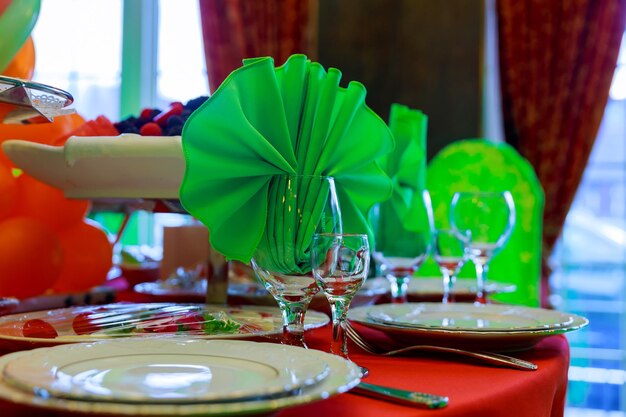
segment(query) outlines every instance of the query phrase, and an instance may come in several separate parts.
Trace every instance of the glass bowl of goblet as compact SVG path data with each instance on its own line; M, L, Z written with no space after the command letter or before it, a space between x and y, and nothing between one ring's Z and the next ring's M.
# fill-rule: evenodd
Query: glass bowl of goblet
M312 248L312 264L314 277L330 303L332 318L332 331L331 352L338 355L348 358L347 341L345 330L346 315L353 297L362 286L366 279L369 271L370 255L370 249L367 234L343 234L321 233L314 236Z
M452 228L461 231L467 231L471 232L470 257L476 267L477 285L476 302L483 304L487 302L485 288L489 264L491 260L503 247L512 233L515 221L515 207L513 197L509 191L501 192L458 192L453 195L450 210L450 223Z
M390 284L392 303L407 303L407 293L409 281L419 269L430 253L432 246L432 237L434 229L434 225L431 200L428 191L414 193L410 206L403 213L389 200L377 205L372 212L372 217L376 240L372 255L382 275L386 277Z

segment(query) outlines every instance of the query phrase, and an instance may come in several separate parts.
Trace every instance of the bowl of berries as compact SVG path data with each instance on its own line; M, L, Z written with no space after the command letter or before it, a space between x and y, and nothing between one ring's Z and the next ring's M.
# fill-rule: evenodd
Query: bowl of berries
M98 200L178 200L180 184L184 175L185 165L180 135L185 122L191 113L208 98L200 97L186 103L174 102L165 110L148 108L142 110L138 117L131 116L116 123L107 123L107 118L99 117L96 123L87 123L88 129L83 129L80 136L72 136L61 146L53 146L22 140L9 140L1 144L5 153L15 166L36 179L63 191L65 196L71 198ZM105 131L105 135L98 134Z
M120 134L138 134L142 136L180 136L182 133L182 129L188 117L209 98L205 96L201 96L184 103L178 101L170 103L167 109L151 108L142 109L139 116L130 116L114 124L115 127Z

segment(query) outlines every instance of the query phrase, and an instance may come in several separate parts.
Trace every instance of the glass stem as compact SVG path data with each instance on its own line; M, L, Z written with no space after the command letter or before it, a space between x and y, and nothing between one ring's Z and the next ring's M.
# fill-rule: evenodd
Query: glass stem
M477 282L476 295L475 303L480 304L487 304L487 299L485 291L485 282L487 274L488 268L488 263L484 263L479 261L474 261L475 265Z
M332 337L330 349L331 353L341 356L348 359L347 338L345 330L345 324L346 316L349 306L351 300L341 297L329 297L329 302L331 307L332 319Z
M302 302L290 302L292 303L281 301L279 304L281 308L283 323L283 333L281 343L283 344L307 348L304 338L304 320L306 311L310 300L307 300Z
M444 268L442 268L443 279L444 287L442 302L445 303L450 303L455 302L455 299L453 291L454 286L456 279L455 275Z
M398 304L407 303L407 298L408 286L410 277L406 276L402 277L388 276L388 279L390 283L391 295L391 303Z

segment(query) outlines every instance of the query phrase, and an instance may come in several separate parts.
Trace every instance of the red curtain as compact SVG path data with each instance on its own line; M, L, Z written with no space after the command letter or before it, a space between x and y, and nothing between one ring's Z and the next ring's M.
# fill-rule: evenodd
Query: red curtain
M622 38L626 13L626 0L497 0L502 103L506 138L534 167L545 193L543 244L544 257L543 298L545 304L549 271L546 261L558 238L585 168L603 116Z
M303 53L315 60L317 53L317 26L318 0L199 0L206 63L211 93L215 91L230 72L241 66L242 59L263 56L273 56L277 65L282 64L293 53Z

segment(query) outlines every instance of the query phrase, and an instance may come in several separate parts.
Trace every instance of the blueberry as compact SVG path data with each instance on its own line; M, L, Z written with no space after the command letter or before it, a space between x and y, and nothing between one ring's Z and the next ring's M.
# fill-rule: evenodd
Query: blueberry
M120 122L115 124L114 125L120 133L139 133L139 128L134 125L135 124L124 122Z
M208 96L201 96L190 100L186 103L185 108L189 109L190 111L194 111L204 103L208 98Z
M166 124L167 127L171 127L184 124L184 119L181 117L176 115L172 115L167 119Z
M172 126L168 126L164 131L164 135L167 136L178 136L182 134L183 123L178 125Z

